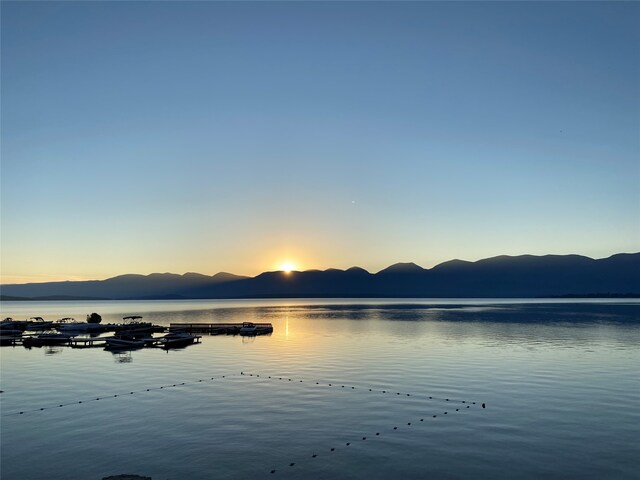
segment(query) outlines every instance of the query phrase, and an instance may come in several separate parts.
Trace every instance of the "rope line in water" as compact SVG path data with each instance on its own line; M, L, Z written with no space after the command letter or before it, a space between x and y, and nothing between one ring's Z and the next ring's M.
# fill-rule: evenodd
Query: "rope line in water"
M267 376L259 374L244 372L240 372L240 375L245 376L267 379L300 383L313 383L318 386L343 388L346 390L356 390L375 393L380 393L405 397L415 397L420 399L424 399L444 401L452 403L456 403L472 405L480 404L480 402L441 397L425 395L419 395L411 393L402 392L398 392L391 390L383 390L375 388L350 386L351 385L343 385L340 383L330 383L318 381L306 381L299 379L275 376ZM486 404L482 403L484 409Z
M230 375L224 375L216 377L210 377L188 382L178 382L171 384L130 391L122 393L99 396L81 400L43 407L30 409L3 414L1 417L21 415L60 408L73 405L77 405L102 400L122 397L161 390L189 385L194 385L227 378L233 376L237 376L237 374Z
M398 431L399 427L397 425L392 428L389 428L385 431L382 430L375 432L375 434L364 435L355 440L352 440L344 443L344 447L349 447L356 443L382 436L383 433L390 434ZM337 450L338 447L332 447L327 449L323 449L321 454L314 452L310 455L304 456L304 460L288 463L288 465L281 468L286 469L298 465L306 460L309 461L309 458L314 459L321 457L328 457ZM431 418L434 419L438 417L437 413L432 415L423 417L416 421L406 423L406 427L411 427L414 425L424 424L425 419ZM463 411L470 408L470 405L466 405L466 408L456 408L455 412ZM272 468L269 472L269 474L274 474L281 470L277 468ZM449 411L444 411L443 414L447 415Z
M237 374L206 378L188 382L178 382L157 387L150 387L145 389L130 391L122 393L99 396L86 399L49 406L24 410L3 414L2 417L21 415L60 408L73 405L77 405L106 399L110 399L166 389L188 385L194 385L210 381L228 378ZM449 401L453 403L459 403L471 405L475 405L475 402L430 396L427 397L406 393L395 392L397 396L414 396L418 398L425 398L437 400ZM245 376L278 380L294 381L294 379L285 377L265 376L262 377L258 374L240 372L240 376ZM351 386L339 385L346 390L353 390L388 393L394 393L388 390L380 390ZM333 387L333 383L324 384L326 383L314 382L317 385ZM295 383L304 383L302 379L297 379ZM482 402L482 409L486 405Z

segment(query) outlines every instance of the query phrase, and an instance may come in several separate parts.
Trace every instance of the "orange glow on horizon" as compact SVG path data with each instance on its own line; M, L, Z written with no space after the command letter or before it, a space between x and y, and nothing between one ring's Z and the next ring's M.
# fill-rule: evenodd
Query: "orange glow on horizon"
M278 268L278 270L288 274L295 270L297 270L297 266L292 262L288 261L281 263Z

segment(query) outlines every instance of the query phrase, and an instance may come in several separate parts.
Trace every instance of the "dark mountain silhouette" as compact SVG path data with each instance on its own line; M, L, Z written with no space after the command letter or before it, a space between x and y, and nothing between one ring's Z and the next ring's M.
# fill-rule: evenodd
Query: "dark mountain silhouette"
M154 273L149 275L127 274L100 281L76 281L37 283L18 285L2 285L0 289L3 296L47 297L53 297L57 296L70 298L93 297L111 299L150 299L173 298L190 298L190 291L205 285L210 286L225 283L230 283L247 277L238 276L222 272L213 276L209 276L196 273L187 273L183 275L168 273Z
M474 262L453 260L425 269L413 263L397 263L373 275L360 267L346 269L310 270L302 272L265 272L255 277L244 277L226 273L219 273L213 276L191 273L180 275L168 273L156 273L149 275L123 275L100 281L61 282L3 285L0 291L4 300L16 299L20 297L41 298L171 299L190 298L274 298L297 297L431 297L510 297L611 296L640 295L640 253L614 255L608 258L596 260L579 255L513 256L499 256Z

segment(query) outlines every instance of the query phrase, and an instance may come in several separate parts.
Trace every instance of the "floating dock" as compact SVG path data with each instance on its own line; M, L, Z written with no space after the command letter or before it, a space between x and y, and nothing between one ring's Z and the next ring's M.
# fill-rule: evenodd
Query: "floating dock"
M171 331L183 331L191 333L203 333L211 335L236 335L240 333L240 329L243 327L243 323L171 323L169 329ZM256 330L253 335L262 335L271 334L273 331L273 327L271 323L254 323Z
M71 337L67 345L73 348L83 348L102 347L106 346L106 337Z

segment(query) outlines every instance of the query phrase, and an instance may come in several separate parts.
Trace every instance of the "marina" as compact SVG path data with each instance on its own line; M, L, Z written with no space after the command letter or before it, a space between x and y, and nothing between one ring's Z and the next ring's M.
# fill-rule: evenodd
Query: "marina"
M201 341L201 336L179 329L170 332L160 336L154 336L154 333L166 333L167 327L139 321L144 317L138 316L125 316L122 323L116 324L105 324L86 322L77 322L72 318L66 317L54 322L46 322L40 317L33 317L28 321L17 321L11 318L7 318L0 322L0 346L22 346L29 349L34 347L51 346L65 346L73 348L103 348L109 350L122 350L144 348L182 348ZM102 335L106 332L114 332L114 335Z
M212 335L268 335L274 332L272 323L260 323L244 322L242 323L171 323L169 327L169 331L183 331L193 333L200 333Z

